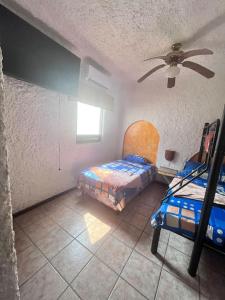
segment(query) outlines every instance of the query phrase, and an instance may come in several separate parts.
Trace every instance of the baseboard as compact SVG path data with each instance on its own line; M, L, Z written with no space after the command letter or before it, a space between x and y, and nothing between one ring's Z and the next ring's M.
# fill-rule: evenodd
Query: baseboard
M19 211L15 213L13 213L13 217L16 217L25 213L43 204L53 200L58 197L63 195L73 190L77 189L77 187L72 187L74 188L71 188L60 193L48 198L37 203L33 205Z

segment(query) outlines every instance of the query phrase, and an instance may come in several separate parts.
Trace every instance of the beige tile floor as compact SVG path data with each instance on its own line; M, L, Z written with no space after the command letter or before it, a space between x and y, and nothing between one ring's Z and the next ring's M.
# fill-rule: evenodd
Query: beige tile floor
M71 300L100 300L109 299L113 300L176 299L225 299L225 258L211 251L204 249L196 279L191 277L186 273L193 243L168 231L162 231L157 256L152 255L150 249L153 232L149 223L149 217L159 204L166 187L154 182L144 192L131 202L120 215L96 201L87 197L83 198L79 196L79 192L75 190L48 202L14 219L20 291L22 300L50 299Z

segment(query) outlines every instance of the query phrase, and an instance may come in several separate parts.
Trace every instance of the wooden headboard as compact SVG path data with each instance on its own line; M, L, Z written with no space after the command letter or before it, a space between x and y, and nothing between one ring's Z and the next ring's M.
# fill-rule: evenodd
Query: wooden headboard
M157 129L150 123L146 121L142 120L135 122L128 127L126 131L124 136L123 149L123 156L130 154L134 154L142 156L148 159L151 163L156 164L157 158L158 147L160 138Z

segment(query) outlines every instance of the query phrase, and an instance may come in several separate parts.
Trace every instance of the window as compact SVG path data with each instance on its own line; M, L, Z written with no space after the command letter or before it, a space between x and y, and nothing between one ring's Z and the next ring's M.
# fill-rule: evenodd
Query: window
M102 129L102 110L101 108L86 104L79 102L77 102L77 139L76 139L78 143L93 142L100 141L101 137Z

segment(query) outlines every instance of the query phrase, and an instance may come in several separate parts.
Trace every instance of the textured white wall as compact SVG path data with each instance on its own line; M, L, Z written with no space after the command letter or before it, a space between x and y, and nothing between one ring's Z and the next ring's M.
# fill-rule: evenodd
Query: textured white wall
M16 254L14 246L14 235L12 221L12 209L11 202L10 185L8 173L8 163L7 142L5 132L5 126L4 95L3 84L2 61L2 53L0 47L0 226L1 230L0 239L0 299L15 300L19 299L19 295L18 280L16 264Z
M182 72L174 89L166 89L166 80L163 76L157 79L151 78L141 85L135 86L126 96L126 101L124 113L124 118L123 131L121 135L121 145L125 129L133 122L137 120L143 119L153 123L159 131L160 137L160 141L157 164L159 166L165 166L173 168L180 169L186 159L199 150L200 139L204 123L221 117L223 106L225 103L225 87L223 79L225 75L218 71L215 78L209 80L202 78L197 74L192 74L190 70L187 78ZM165 149L173 149L177 151L176 159L169 164L164 158L164 153Z
M115 159L119 153L118 148L118 144L120 117L119 97L116 86L114 89L115 105L113 112L107 111L104 112L104 119L103 138L100 143L82 144L76 144L75 136L76 130L76 102L70 101L67 96L58 94L34 85L5 76L5 95L6 123L9 153L9 161L12 196L13 212L19 211L36 203L75 186L80 169L99 162L103 162ZM59 159L58 144L59 139L61 146L61 171L58 171L58 157ZM61 100L61 120L59 124L59 96Z

